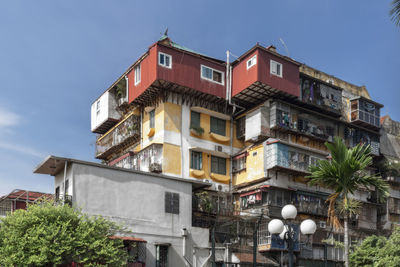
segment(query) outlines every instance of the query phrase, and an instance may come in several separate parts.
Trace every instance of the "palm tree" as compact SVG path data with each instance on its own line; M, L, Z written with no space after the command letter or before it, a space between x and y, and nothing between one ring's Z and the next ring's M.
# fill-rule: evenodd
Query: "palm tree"
M389 14L391 17L391 18L397 26L400 26L400 0L393 0L391 4L392 6L390 11Z
M348 149L340 137L335 137L333 144L326 142L325 144L329 150L331 155L331 160L320 160L316 166L310 166L309 170L311 172L309 184L322 186L330 189L334 191L328 198L329 203L328 214L328 221L333 227L338 228L342 227L336 214L335 207L341 205L340 210L343 211L344 219L344 232L345 266L349 267L348 221L350 213L354 213L354 201L350 198L355 192L361 188L369 190L372 186L376 190L381 202L388 194L388 185L380 176L367 174L364 170L372 163L372 158L370 155L371 149L369 145L358 145L352 148Z

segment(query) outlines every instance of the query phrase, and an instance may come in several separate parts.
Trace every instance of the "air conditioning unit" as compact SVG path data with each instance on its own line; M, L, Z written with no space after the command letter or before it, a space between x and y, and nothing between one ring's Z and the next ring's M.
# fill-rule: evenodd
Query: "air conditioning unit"
M220 145L215 145L215 151L220 152L224 151L223 150L222 146Z
M151 163L149 166L149 168L150 172L161 173L162 171L162 167L160 163Z
M326 228L326 222L324 221L319 221L319 228L324 229Z

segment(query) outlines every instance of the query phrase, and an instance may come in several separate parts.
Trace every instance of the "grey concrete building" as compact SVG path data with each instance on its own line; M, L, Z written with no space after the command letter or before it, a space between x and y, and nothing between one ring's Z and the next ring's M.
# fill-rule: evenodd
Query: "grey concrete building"
M124 224L129 232L121 233L121 236L128 236L144 240L146 254L145 258L146 266L156 266L156 260L161 264L163 260L170 266L202 266L209 258L209 232L207 228L192 227L192 191L199 188L210 186L210 184L201 181L191 180L107 166L95 163L60 157L48 156L33 172L40 174L46 174L54 176L56 197L70 196L73 206L81 208L83 212L92 215L100 215L113 221Z

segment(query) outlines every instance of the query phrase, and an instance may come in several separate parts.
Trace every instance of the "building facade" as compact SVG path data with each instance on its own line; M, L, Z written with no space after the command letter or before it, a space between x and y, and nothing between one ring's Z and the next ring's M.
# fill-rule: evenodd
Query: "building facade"
M310 187L307 183L308 167L330 156L324 143L333 141L334 136L340 136L350 148L358 144L371 144L374 162L378 163L384 153L380 145L380 109L384 106L372 100L365 86L357 86L294 60L278 53L274 46L264 47L257 44L234 61L229 61L229 50L226 60L212 58L177 44L166 35L155 43L100 96L93 103L91 109L91 131L96 134L96 156L104 165L164 175L189 181L193 183L202 182L209 184L206 190L187 191L193 195L192 221L184 224L216 231L218 221L223 225L230 221L230 230L219 241L231 244L232 249L252 244L252 237L255 230L250 226L249 240L239 237L241 217L262 213L270 218L280 217L280 210L286 204L292 203L298 208L299 220L310 218L317 222L318 228L313 238L313 250L302 249L299 241L296 248L298 266L317 266L327 260L332 267L343 261L343 250L332 245L334 240L343 242L343 233L326 225L327 213L326 199L333 192L323 187ZM382 226L393 216L383 216L391 212L382 213L382 205L377 203L375 194L361 188L352 197L364 203L360 214L351 219L350 240L355 242L372 233L386 229ZM285 246L282 240L269 234L267 230L268 219L261 222L258 227L258 252L278 262L282 262ZM65 188L65 182L56 177L56 183ZM367 171L374 173L379 171L377 166L373 166ZM88 208L96 202L85 204ZM119 191L107 192L112 195Z

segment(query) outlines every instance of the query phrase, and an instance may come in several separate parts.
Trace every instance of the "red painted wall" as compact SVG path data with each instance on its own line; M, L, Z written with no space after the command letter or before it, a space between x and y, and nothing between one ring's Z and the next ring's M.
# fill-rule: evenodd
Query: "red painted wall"
M236 95L253 83L259 81L279 90L296 96L300 96L299 75L299 67L294 63L285 60L268 52L258 48L252 53L242 59L242 61L236 64L233 69L232 96ZM282 78L274 75L270 74L270 61L271 59L282 64L283 73ZM246 68L247 60L251 58L256 52L257 56L257 65L247 70Z
M157 78L165 80L200 91L209 94L225 98L226 94L225 82L225 66L217 63L212 62L194 55L182 52L160 45L158 47L158 51L168 54L172 56L172 69L170 69L157 65ZM223 78L223 85L202 79L200 75L201 69L201 64L220 71L224 73Z
M238 63L233 67L232 74L232 96L234 96L239 93L243 90L248 87L258 79L259 54L258 48L257 50L245 57ZM257 64L249 69L247 69L247 61L255 55L257 55Z
M26 207L26 202L18 201L16 201L16 209L24 209L25 211Z
M225 82L225 66L220 64L209 61L205 59L164 46L156 44L149 49L149 54L141 61L141 82L137 85L135 85L134 76L134 68L127 74L129 81L129 103L131 102L143 93L154 82L159 79L164 80L184 86L209 94L225 98L226 93ZM200 78L201 64L220 71L224 73L223 80L223 85L205 80ZM159 51L172 56L172 68L170 69L158 65L158 53Z
M130 103L145 91L156 79L156 75L157 53L156 51L157 49L155 45L149 49L148 55L141 61L141 82L135 86L134 72L134 68L128 73L129 85L129 103Z

